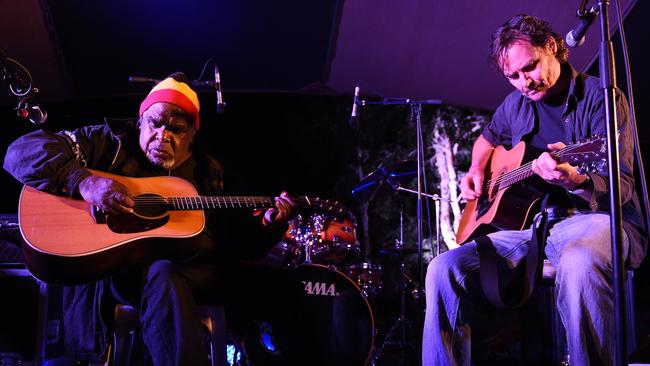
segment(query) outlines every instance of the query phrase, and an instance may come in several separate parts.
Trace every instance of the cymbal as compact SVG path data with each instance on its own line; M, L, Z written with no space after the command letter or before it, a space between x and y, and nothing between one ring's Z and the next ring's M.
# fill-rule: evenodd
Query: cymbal
M382 164L375 170L362 179L352 190L352 196L356 199L362 201L368 201L395 189L399 186L405 185L417 175L416 162L412 160L404 160L386 167Z
M419 253L417 248L395 247L384 247L379 250L379 253L384 255L388 254L392 255L397 254L406 255ZM421 252L427 252L432 250L423 248Z

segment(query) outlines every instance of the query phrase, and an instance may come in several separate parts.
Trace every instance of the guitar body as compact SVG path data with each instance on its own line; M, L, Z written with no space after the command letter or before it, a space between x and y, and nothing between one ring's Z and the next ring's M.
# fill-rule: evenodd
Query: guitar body
M192 240L160 240L160 238L175 239L189 238L198 235L205 227L205 216L203 210L188 210L168 211L156 218L142 218L132 215L124 215L135 220L128 220L120 215L106 217L106 222L102 222L102 217L93 216L91 205L84 201L50 194L25 186L21 193L18 215L21 232L25 242L24 251L27 266L36 277L46 282L65 285L85 283L102 278L132 263L138 263L156 257L177 259L186 258L194 254L197 249L191 246ZM191 183L181 178L167 177L129 178L96 171L92 173L115 179L128 187L134 196L153 194L164 196L196 196L197 192Z
M503 146L496 147L492 154L490 163L485 175L484 181L490 181L490 185L484 189L481 197L466 204L461 218L456 236L457 243L462 244L476 236L481 235L489 229L485 225L495 228L503 230L521 230L527 225L533 206L541 198L541 193L527 190L521 185L515 185L505 188L499 186L501 179L504 175L520 167L525 155L525 143L521 142L510 150L506 150Z

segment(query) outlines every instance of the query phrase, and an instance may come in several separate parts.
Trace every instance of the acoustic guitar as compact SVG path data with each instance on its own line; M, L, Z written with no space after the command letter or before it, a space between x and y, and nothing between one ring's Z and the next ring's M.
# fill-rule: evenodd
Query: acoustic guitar
M534 204L542 197L543 192L526 189L519 183L535 175L529 162L522 165L525 154L526 147L523 141L510 150L506 150L503 146L499 146L494 149L485 173L482 195L475 200L468 201L463 211L456 235L457 243L462 244L478 234L487 226L503 230L523 230L531 221ZM591 170L602 169L602 165L606 163L606 138L596 136L583 142L566 146L565 148L550 153L558 162L566 162L583 170Z
M181 178L168 176L137 178L126 177L93 170L93 174L111 178L127 186L133 195L135 203L133 214L106 214L85 201L46 193L29 186L23 186L19 204L19 226L25 243L23 251L27 267L35 277L49 283L65 285L81 284L100 279L116 272L129 265L154 258L183 259L189 258L198 251L194 240L183 240L196 236L202 232L205 226L204 210L221 209L263 209L276 207L273 197L257 196L199 196L194 186L188 181ZM347 212L339 203L305 196L295 198L298 204L336 215L343 215Z

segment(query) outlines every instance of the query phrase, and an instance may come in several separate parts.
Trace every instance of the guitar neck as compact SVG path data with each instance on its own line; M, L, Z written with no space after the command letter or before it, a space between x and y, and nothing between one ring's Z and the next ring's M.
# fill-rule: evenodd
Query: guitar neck
M147 205L162 206L168 211L191 210L236 209L266 209L275 207L275 201L272 197L266 196L197 196L175 197L147 196L140 196L135 198L136 205L146 206ZM348 212L339 203L306 196L293 197L294 202L301 206L317 208L326 212L337 214L344 214Z
M149 197L136 198L136 204L141 203L145 203L163 204L169 210L200 210L223 209L239 208L250 209L265 209L275 207L274 199L267 196L193 196L189 197L173 197L147 198Z
M498 187L498 189L505 189L526 179L534 175L535 174L532 169L532 162L527 162L519 167L508 172L496 178ZM550 153L554 158L561 162L567 161L566 156L569 151L575 147L571 146L568 146L564 148ZM491 179L486 182L487 187L490 187Z

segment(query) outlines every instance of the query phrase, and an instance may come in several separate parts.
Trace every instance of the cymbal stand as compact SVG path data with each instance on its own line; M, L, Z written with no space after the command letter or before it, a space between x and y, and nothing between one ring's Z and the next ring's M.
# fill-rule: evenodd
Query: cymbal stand
M407 105L411 108L410 118L416 126L417 186L417 208L416 212L417 220L417 234L418 262L419 274L418 293L421 293L421 286L423 282L424 270L424 264L422 260L422 253L423 231L422 225L423 221L422 211L423 191L424 161L424 153L421 117L423 105L438 105L443 103L439 100L433 99L392 98L384 98L379 101L371 101L363 100L357 101L356 96L354 104L363 106L372 105L381 105L385 106L392 105ZM418 340L422 337L420 326L423 322L424 305L422 296L418 296L416 319L418 326ZM418 345L417 353L421 352L420 345ZM353 111L353 117L357 113Z
M411 323L406 316L406 297L408 285L414 282L410 276L406 273L405 258L403 252L397 251L400 259L400 279L399 283L400 289L400 310L398 318L395 320L387 333L380 347L375 352L373 358L373 365L382 357L385 347L390 346L399 347L402 354L400 359L404 362L406 359L406 349L410 346L407 340L407 329L411 327ZM403 203L400 206L400 239L396 241L395 249L403 248ZM394 336L397 332L397 337Z
M303 230L303 234L304 244L305 258L304 263L308 264L313 262L311 256L315 242L319 240L319 233L323 232L325 228L325 221L323 217L319 215L313 215Z
M433 200L435 206L436 228L436 247L435 252L436 256L440 254L440 244L442 239L440 229L440 201L443 199L438 195L436 194L420 193L420 195L427 197ZM398 191L402 191L415 194L419 194L417 191L406 188L399 185L394 185L393 188Z

